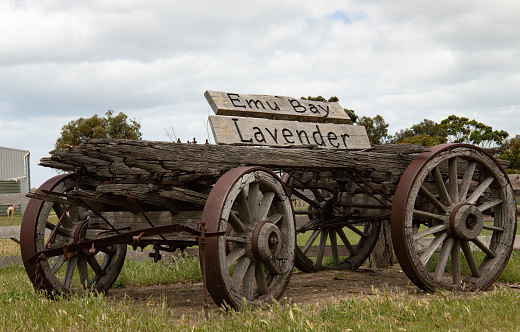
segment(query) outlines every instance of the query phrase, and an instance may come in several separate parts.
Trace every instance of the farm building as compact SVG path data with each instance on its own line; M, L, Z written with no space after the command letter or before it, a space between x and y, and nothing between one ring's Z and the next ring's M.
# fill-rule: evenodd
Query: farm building
M0 146L0 194L17 193L26 193L30 192L29 154L30 151L4 147ZM0 215L6 215L7 205L0 206ZM16 213L22 213L26 206L22 206Z

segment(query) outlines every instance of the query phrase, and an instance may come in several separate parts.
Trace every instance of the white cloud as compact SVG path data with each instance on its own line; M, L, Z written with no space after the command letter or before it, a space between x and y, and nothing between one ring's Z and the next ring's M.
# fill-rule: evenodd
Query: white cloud
M0 145L31 149L33 164L51 150L62 125L73 119L105 113L109 108L141 121L144 139L167 140L166 130L173 124L177 135L184 141L195 137L202 142L207 135L203 120L210 109L203 96L205 89L249 93L278 94L297 97L313 95L338 96L342 105L355 110L360 115L384 115L392 133L428 118L439 121L451 114L471 117L514 135L518 133L520 99L517 92L520 81L520 22L517 18L520 4L469 0L456 2L443 0L430 3L403 0L359 2L347 1L265 1L259 2L194 0L190 2L158 0L153 2L108 0L102 1L18 1L0 2L0 105ZM34 183L39 185L43 180L33 166Z

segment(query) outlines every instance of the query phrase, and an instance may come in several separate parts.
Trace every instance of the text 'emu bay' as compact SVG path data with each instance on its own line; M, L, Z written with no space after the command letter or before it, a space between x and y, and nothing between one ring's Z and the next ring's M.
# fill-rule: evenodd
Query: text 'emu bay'
M281 120L292 120L322 122L335 123L348 123L350 118L338 102L321 102L277 96L229 93L216 91L206 91L205 96L216 115L224 115L267 118Z
M217 144L254 145L277 146L307 146L312 145L323 148L338 149L363 149L371 147L364 126L345 125L325 123L316 123L276 120L235 117L209 116L209 120L215 140Z

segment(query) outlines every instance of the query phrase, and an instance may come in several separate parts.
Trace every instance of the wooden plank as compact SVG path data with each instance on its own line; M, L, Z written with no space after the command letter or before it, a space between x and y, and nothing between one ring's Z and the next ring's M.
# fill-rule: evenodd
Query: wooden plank
M299 147L313 145L317 147L331 149L366 149L371 147L365 128L364 126L345 125L326 123L316 123L263 119L236 117L210 116L209 120L215 140L217 144L246 145L272 146L283 147Z
M0 194L0 205L17 205L26 204L29 202L30 198L26 197L26 193L13 193L11 194Z
M19 238L20 236L20 226L1 226L0 229L0 239ZM50 230L46 229L46 234L50 235L51 231Z
M283 120L294 120L337 123L350 123L350 118L338 102L320 102L281 96L261 95L229 93L217 91L206 91L204 95L215 113L219 115L245 116Z
M511 182L512 186L514 191L520 191L520 174L508 174L510 182Z
M19 238L20 236L20 226L4 226L0 227L0 238L4 239L13 238Z

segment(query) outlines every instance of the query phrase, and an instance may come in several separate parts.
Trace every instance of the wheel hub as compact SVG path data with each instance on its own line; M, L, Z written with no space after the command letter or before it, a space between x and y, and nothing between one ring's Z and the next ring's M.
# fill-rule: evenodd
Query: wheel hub
M271 222L267 221L262 221L257 224L254 229L251 238L251 247L254 258L258 261L262 262L270 259L278 255L281 251L281 243L282 235L280 229L276 225Z
M450 229L452 234L456 237L462 240L470 240L474 239L479 236L483 229L484 224L484 220L482 212L475 206L467 203L463 203L456 206L453 210L450 217Z

